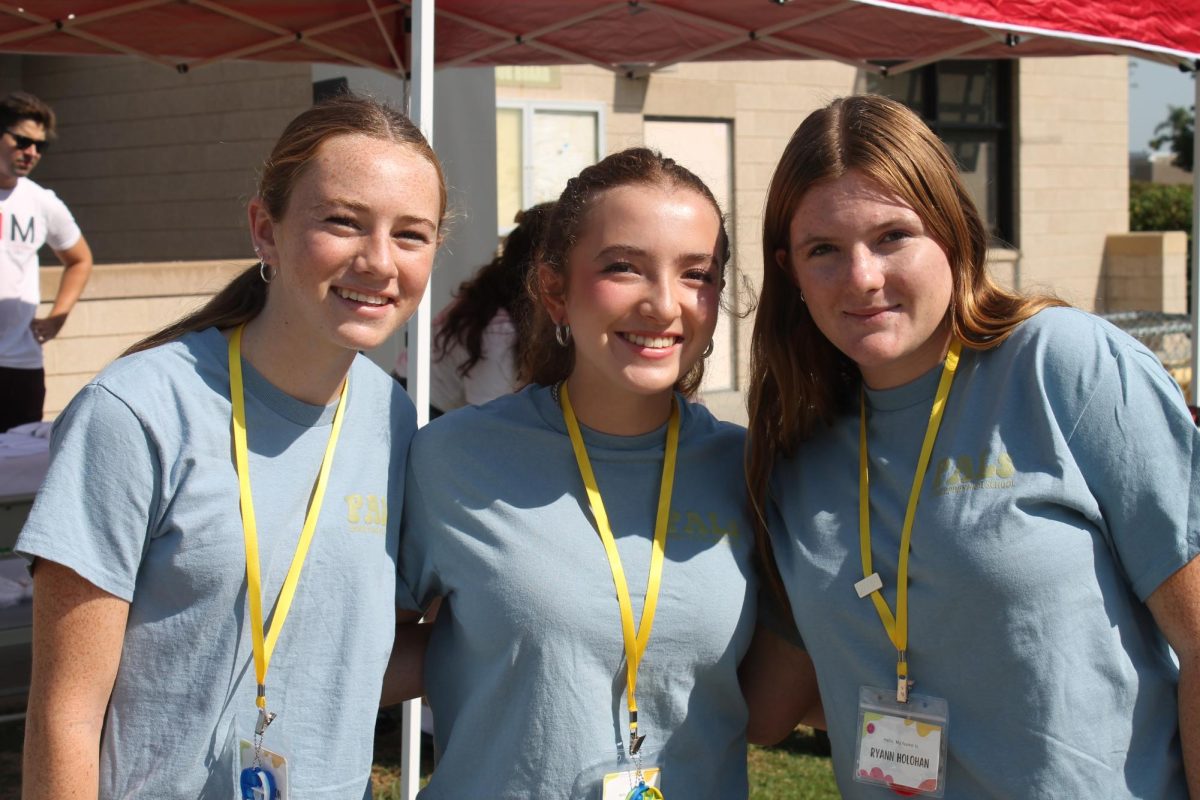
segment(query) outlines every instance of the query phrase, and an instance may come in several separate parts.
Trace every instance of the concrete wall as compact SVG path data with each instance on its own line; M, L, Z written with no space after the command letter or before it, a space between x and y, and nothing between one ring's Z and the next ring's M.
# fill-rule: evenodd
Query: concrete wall
M47 394L45 406L46 419L53 419L82 386L130 345L197 307L248 265L240 260L179 263L109 264L96 267L83 297L72 312L58 336L44 346ZM42 298L53 298L61 277L62 268L43 268L41 272ZM42 303L38 315L48 314L51 303Z
M1127 58L1099 56L1056 59L1023 59L1017 62L1017 244L1020 254L1019 281L1022 288L1046 287L1073 303L1090 310L1104 306L1103 256L1107 234L1128 232L1128 91Z
M1183 314L1187 313L1187 234L1180 231L1168 232L1136 232L1107 235L1103 258L1104 311L1157 311Z
M59 140L31 177L57 192L71 208L100 263L253 257L246 230L245 203L254 192L257 170L287 122L311 103L311 76L308 64L220 63L183 75L157 65L116 57L24 57L20 63L21 86L52 104L59 118ZM7 71L0 64L0 85Z

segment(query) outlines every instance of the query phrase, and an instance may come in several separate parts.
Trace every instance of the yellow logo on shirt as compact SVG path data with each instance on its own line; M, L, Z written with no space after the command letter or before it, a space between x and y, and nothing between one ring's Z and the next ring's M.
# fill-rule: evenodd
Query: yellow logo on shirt
M355 533L366 533L383 534L386 528L387 520L387 504L386 497L370 494L351 494L345 496L347 507L347 520L349 524L349 531Z
M1015 466L1008 453L1003 451L998 454L981 454L977 457L967 455L945 458L938 462L936 476L936 489L939 494L948 494L979 489L1006 489L1014 487Z
M668 535L717 540L727 536L735 540L740 537L737 520L731 519L722 522L716 513L703 514L693 511L672 511L669 520Z

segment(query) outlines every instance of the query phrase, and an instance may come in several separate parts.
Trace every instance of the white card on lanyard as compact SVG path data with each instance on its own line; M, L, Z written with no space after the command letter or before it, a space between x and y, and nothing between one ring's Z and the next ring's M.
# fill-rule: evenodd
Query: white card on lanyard
M859 782L888 786L902 794L942 797L945 789L948 745L948 704L944 699L911 693L907 702L898 703L892 690L861 686L859 704L854 779Z

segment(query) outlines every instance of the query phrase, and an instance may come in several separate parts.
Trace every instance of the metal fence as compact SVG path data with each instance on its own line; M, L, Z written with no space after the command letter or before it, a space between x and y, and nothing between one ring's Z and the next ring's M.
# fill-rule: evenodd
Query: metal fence
M1156 354L1184 391L1189 403L1197 404L1190 367L1191 341L1191 318L1185 314L1144 311L1127 311L1104 314L1103 318L1120 328L1141 342L1149 349Z

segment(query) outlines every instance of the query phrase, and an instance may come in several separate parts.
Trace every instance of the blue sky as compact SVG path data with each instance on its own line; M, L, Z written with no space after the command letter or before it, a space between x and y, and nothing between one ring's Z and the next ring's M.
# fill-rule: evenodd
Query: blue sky
M1188 74L1180 72L1177 68L1139 59L1130 59L1129 78L1129 151L1146 151L1150 149L1148 142L1154 135L1154 128L1167 117L1169 105L1190 107L1194 102L1194 81Z

